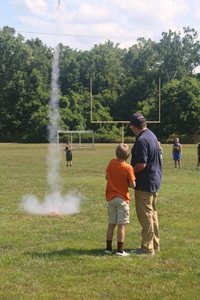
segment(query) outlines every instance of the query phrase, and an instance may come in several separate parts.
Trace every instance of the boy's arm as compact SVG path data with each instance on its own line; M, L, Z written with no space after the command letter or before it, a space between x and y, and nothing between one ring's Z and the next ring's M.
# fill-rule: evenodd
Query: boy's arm
M134 181L130 181L129 183L129 187L134 189L136 185L135 180Z
M144 163L136 163L136 165L134 167L134 172L137 173L142 171L146 166L146 164Z
M105 175L105 179L108 180L108 173L106 171Z

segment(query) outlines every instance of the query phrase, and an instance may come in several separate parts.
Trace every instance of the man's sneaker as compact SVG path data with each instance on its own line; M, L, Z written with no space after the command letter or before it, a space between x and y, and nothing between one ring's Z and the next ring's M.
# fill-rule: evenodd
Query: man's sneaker
M104 253L107 254L112 255L112 250L106 249L105 248Z
M135 253L140 249L142 248L137 247L139 248L137 248L130 250L130 253Z
M154 255L154 252L145 252L140 248L136 249L134 249L130 251L130 253L134 253L140 255Z
M121 252L116 252L116 256L126 257L130 256L130 254L125 252L125 251Z

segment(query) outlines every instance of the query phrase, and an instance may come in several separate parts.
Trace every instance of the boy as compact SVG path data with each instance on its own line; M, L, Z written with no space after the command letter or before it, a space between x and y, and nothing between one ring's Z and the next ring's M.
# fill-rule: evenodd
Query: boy
M116 159L112 159L106 169L106 173L105 177L107 181L106 192L106 200L108 204L108 215L109 221L106 238L107 240L107 246L104 252L107 254L112 254L112 242L114 230L116 226L116 224L118 228L117 233L117 249L116 256L128 256L130 255L123 250L123 246L125 234L125 224L129 224L129 210L130 196L128 188L130 187L133 188L135 187L135 176L133 167L126 162L126 161L130 155L130 151L128 145L121 143L116 149Z
M72 149L70 141L67 141L66 148L65 146L66 158L66 162L67 162L66 166L68 167L68 165L72 166Z
M181 162L182 150L182 146L179 142L179 138L177 137L176 136L172 151L173 161L174 159L174 165L176 169L177 167L177 163L180 169L181 167Z

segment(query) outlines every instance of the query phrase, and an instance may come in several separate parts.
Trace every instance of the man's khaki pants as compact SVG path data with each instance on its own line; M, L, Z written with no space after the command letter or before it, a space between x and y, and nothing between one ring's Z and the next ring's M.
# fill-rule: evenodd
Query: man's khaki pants
M141 224L142 228L142 236L141 249L145 252L154 254L155 249L156 250L160 250L159 241L159 231L158 218L157 211L156 207L157 193L153 193L137 190L135 190L135 199L136 211L139 222Z

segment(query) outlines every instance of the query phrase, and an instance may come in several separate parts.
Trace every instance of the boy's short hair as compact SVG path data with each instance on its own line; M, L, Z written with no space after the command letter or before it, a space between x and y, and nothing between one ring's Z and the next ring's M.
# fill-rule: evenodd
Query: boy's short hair
M127 160L130 155L130 151L128 145L123 143L121 143L117 146L116 150L116 154L117 158L125 160Z

